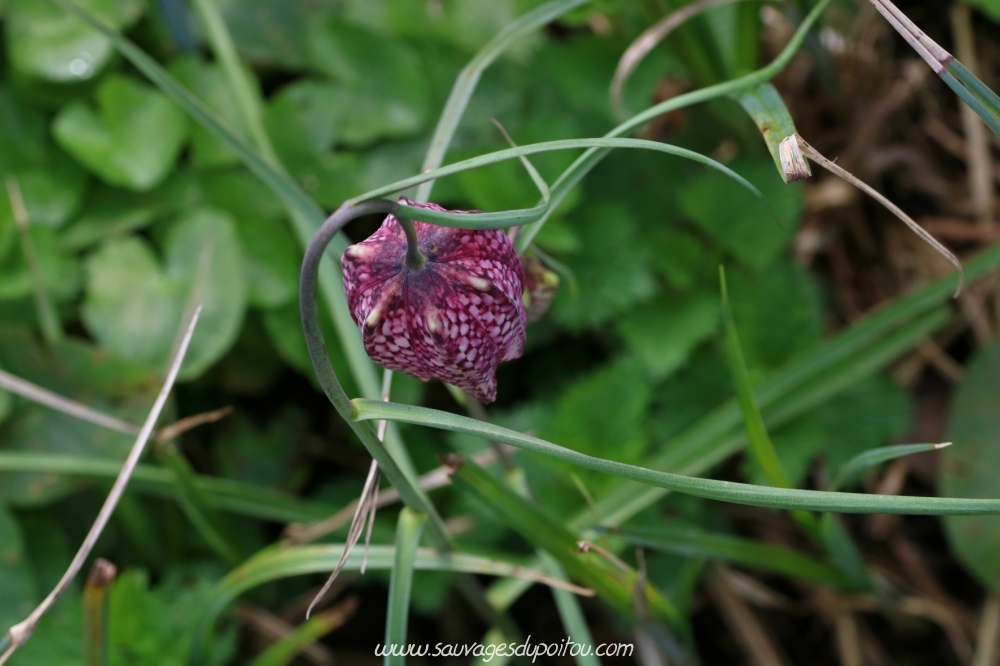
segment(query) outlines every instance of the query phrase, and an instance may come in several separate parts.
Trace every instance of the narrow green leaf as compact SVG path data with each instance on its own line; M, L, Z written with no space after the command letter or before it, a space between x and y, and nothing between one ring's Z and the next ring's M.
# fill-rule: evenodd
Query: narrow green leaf
M406 645L409 605L416 554L422 532L428 516L404 506L398 517L395 545L396 552L389 587L389 606L386 621L385 646ZM402 666L405 662L405 657L390 650L384 657L384 666Z
M286 578L311 574L326 574L334 568L340 559L344 545L312 545L297 547L273 546L260 552L229 573L218 585L211 603L205 608L199 624L199 629L192 654L192 664L203 664L207 656L205 649L219 615L243 593L265 583ZM417 548L412 567L417 570L449 571L460 573L519 578L549 584L552 580L542 572L525 566L521 563L467 554ZM396 555L394 546L372 545L367 554L367 569L390 570L395 564ZM344 570L359 571L365 556L360 548L350 554L345 563Z
M880 513L926 515L1000 515L1000 499L977 499L893 496L779 488L678 475L589 456L535 437L487 423L437 410L386 402L354 399L355 420L391 420L481 436L594 470L666 489L709 499L777 509L823 511L843 513Z
M779 153L779 147L784 138L798 134L793 119L776 88L769 81L737 91L732 96L754 120L758 127L780 174L787 180ZM808 161L805 166L808 170Z
M225 520L209 503L195 481L195 475L190 465L172 442L157 443L156 452L157 456L164 465L172 470L180 491L179 498L185 513L194 526L208 544L224 561L233 566L237 565L245 559L241 553L241 549L230 527Z
M650 108L626 121L608 133L605 138L618 137L629 133L656 117L678 109L732 94L742 89L768 81L782 71L801 46L802 42L831 0L819 0L800 25L787 45L773 62L751 74L729 81L680 95ZM592 148L577 159L553 184L551 199L547 214L521 231L515 244L520 253L528 247L551 213L556 210L569 193L597 163L609 153L608 149Z
M311 522L328 517L337 511L339 507L296 497L270 489L232 480L195 474L194 483L204 495L208 504L216 509L254 518L282 523L293 522ZM114 479L120 470L120 463L113 460L39 452L0 451L0 472L13 473L52 474L99 479ZM172 470L150 465L138 465L133 475L129 490L181 502L181 492Z
M851 582L851 586L859 591L873 592L875 588L862 555L854 542L842 524L839 516L829 513L823 513L819 520L817 532L821 543L837 564L839 568Z
M635 615L633 596L638 579L638 573L620 561L613 562L605 555L594 550L586 551L579 548L580 539L539 507L528 502L487 472L470 461L458 464L452 475L452 483L457 490L477 499L505 524L535 546L545 551L555 558L572 579L592 589L603 599L625 615ZM650 612L676 625L680 619L676 610L660 592L647 583L645 591Z
M1000 118L1000 96L990 88L971 72L957 59L954 59L946 65L947 70L975 95L989 111L993 115Z
M522 37L543 27L564 13L590 0L552 0L535 8L505 26L492 40L482 47L458 75L437 125L422 167L421 172L433 171L441 165L459 123L474 92L482 73L491 64L513 43ZM417 200L425 202L429 199L433 186L433 180L428 180L418 189Z
M855 482L866 472L873 467L900 457L940 449L950 444L914 444L912 445L897 445L877 448L866 451L850 459L840 468L830 486L832 490L837 490Z
M668 523L651 528L622 528L614 529L600 528L601 532L622 538L630 544L687 557L700 557L743 565L790 577L843 588L851 587L849 580L835 567L792 549L725 534L711 533L692 525L672 524Z
M550 141L505 149L462 161L383 186L353 198L347 203L354 204L375 199L404 190L418 184L483 166L540 153L585 148L618 148L650 150L686 158L718 170L744 187L758 199L763 200L763 196L757 188L744 178L721 163L694 151L655 141L610 137ZM525 220L534 221L547 210L543 195L543 203L530 209L500 213L468 214L450 214L419 208L410 213L412 219L429 221L445 226L464 228L486 229L523 224Z
M307 620L272 645L252 662L250 666L285 666L293 661L298 654L311 644L318 640L337 627L330 622L322 613Z
M588 625L577 598L572 592L559 588L552 588L552 592L560 618L567 636L572 637L574 641L583 644L595 644ZM538 553L544 570L556 579L565 580L567 575L556 559L546 552L539 549ZM600 666L600 661L595 654L582 654L574 656L577 666Z
M194 0L194 6L204 25L215 56L221 64L227 80L237 102L237 108L257 147L270 164L277 165L279 161L264 126L261 108L246 71L242 67L234 44L215 0Z
M720 281L722 296L723 321L725 326L727 355L737 392L738 400L750 443L750 449L755 459L772 485L788 489L790 484L768 434L755 398L751 381L748 373L729 301L724 269L720 265Z
M993 100L984 100L966 87L949 71L939 72L940 77L983 121L995 134L1000 135L1000 115L995 114L986 104L993 104Z

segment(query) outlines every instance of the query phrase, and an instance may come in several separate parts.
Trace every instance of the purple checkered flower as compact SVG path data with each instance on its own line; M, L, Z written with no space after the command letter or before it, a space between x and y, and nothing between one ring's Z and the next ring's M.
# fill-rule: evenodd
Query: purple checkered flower
M468 391L471 396L485 404L496 400L496 370L499 363L520 357L525 341L526 315L523 301L524 269L511 242L501 230L462 230L414 221L419 250L427 258L423 266L413 270L404 263L407 247L403 229L391 214L366 241L348 247L341 260L346 293L352 317L362 331L365 348L370 357L384 367L426 380L436 378ZM435 204L419 204L403 199L407 204L440 211L446 210Z

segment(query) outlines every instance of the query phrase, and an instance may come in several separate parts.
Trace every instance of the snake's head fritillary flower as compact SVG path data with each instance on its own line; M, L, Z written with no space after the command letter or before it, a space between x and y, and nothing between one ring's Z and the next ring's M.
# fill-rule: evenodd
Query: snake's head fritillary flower
M534 257L528 257L523 261L525 276L525 297L527 322L531 323L540 319L548 310L557 293L560 282L559 276L548 268L538 259Z
M410 374L422 380L436 378L465 390L474 398L486 404L496 399L496 370L499 363L520 357L525 341L526 313L523 301L524 270L510 239L500 230L466 230L439 226L414 220L418 246L426 260L420 268L413 269L406 266L407 244L402 226L391 214L366 241L348 247L341 260L348 303L353 319L362 331L365 348L370 357L385 368ZM447 212L474 212L470 211L448 211L435 204L418 204L402 198L409 205Z

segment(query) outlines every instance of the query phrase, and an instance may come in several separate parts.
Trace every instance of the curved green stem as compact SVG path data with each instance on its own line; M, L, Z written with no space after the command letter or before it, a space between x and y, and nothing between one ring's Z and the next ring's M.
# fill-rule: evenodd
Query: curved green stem
M369 424L356 422L352 402L344 390L329 359L319 320L317 301L317 280L321 261L327 247L339 231L350 221L364 215L375 213L394 213L399 205L394 202L379 200L355 205L343 205L324 222L307 247L300 274L300 310L307 348L319 383L341 417L345 419L389 480L398 491L403 502L417 511L425 512L429 516L430 534L439 545L447 546L449 542L443 522L435 509L421 492L410 482Z
M412 220L407 218L397 218L398 221L404 232L407 243L407 251L404 260L404 265L410 270L418 270L423 267L426 262L426 256L419 250L417 235Z

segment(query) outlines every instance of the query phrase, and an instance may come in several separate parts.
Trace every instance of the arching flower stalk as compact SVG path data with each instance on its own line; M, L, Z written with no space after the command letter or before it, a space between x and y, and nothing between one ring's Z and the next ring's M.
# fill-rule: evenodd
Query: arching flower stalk
M348 538L337 567L310 606L309 611L323 598L361 537L367 521L369 538L374 517L381 466L395 486L402 473L382 444L384 423L377 434L366 424L352 421L353 407L329 361L318 322L315 299L317 267L325 247L347 221L368 212L389 212L380 229L365 241L349 247L341 260L346 295L353 320L360 327L367 354L382 366L427 380L434 377L463 389L479 402L490 403L496 398L496 369L500 362L519 357L523 351L527 318L523 298L526 280L524 270L510 239L500 230L466 230L395 218L398 203L374 201L340 208L315 235L305 257L300 288L300 303L307 346L320 384L338 411L349 423L375 458L348 532ZM448 211L435 204L419 204L403 198L407 206L459 213L474 211Z

